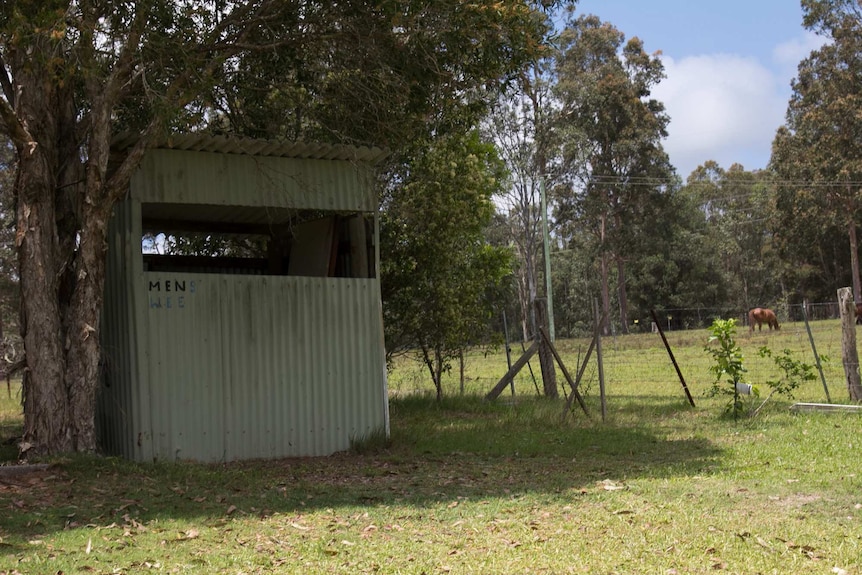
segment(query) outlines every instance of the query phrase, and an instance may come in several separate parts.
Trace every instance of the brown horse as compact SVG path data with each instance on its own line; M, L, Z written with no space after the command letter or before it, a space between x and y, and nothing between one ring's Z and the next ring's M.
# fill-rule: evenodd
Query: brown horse
M859 303L855 304L855 323L858 324L862 324L862 303Z
M764 308L755 308L749 311L749 322L750 332L754 331L755 322L757 325L759 330L762 330L762 324L766 323L770 330L774 329L779 331L780 327L776 315L772 310Z

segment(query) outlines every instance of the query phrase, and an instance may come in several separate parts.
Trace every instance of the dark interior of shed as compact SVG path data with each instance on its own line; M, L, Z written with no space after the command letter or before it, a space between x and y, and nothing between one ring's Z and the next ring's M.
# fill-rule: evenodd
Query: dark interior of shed
M362 278L375 277L374 232L373 218L370 214L272 208L167 204L142 204L142 249L144 270L155 272L206 273L258 275Z

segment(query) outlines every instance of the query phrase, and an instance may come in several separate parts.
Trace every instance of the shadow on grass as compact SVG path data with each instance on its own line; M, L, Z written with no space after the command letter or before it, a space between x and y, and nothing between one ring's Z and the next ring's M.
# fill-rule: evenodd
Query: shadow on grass
M24 544L28 538L81 525L104 525L158 520L223 521L227 515L297 514L316 509L398 506L429 507L466 499L505 499L527 495L552 498L577 497L603 480L630 482L641 478L706 473L717 466L721 451L705 439L668 439L646 426L607 426L582 417L560 422L560 402L529 400L514 406L474 399L437 403L422 399L399 400L392 404L392 440L388 446L364 455L341 453L330 457L244 462L215 465L184 463L139 464L113 458L79 457L58 461L48 471L0 480L0 497L11 502L0 509L4 543Z

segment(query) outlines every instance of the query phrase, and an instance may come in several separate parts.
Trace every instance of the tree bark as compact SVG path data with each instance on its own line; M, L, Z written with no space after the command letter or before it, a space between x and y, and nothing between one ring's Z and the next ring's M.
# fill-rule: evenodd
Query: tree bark
M15 187L21 299L21 333L26 349L26 367L23 379L24 401L24 434L21 446L22 455L44 455L75 451L88 452L96 451L95 410L99 373L100 345L98 332L103 296L108 219L119 192L125 189L131 172L131 164L140 160L144 147L137 148L112 188L106 184L110 136L112 103L102 96L91 97L87 137L82 140L76 129L80 114L75 109L74 82L54 84L56 71L16 61L17 81L28 97L13 102L18 129L14 137L19 162Z
M629 333L628 326L627 297L626 286L625 263L623 259L619 257L617 258L618 278L619 306L620 310L620 319L621 331L624 335Z
M521 302L524 324L524 339L525 341L537 335L537 328L533 305L537 295L536 262L536 247L535 234L529 218L532 211L530 205L524 205L524 221L528 223L529 229L525 229L525 233L524 254L526 299Z
M860 269L857 236L857 228L855 220L852 216L852 212L848 219L848 228L850 244L851 262L854 301L862 303L862 281L860 281Z
M30 447L37 453L47 453L69 451L74 447L68 423L69 413L63 372L64 360L61 318L59 307L59 278L57 272L57 241L52 188L48 169L41 150L29 154L21 154L17 182L17 234L21 299L21 333L26 352L26 367L22 380L24 408L24 431L21 450L26 453Z
M543 329L547 332L548 328L547 301L542 298L535 299L535 312L537 327L535 338L539 345L538 349L543 382L543 390L546 397L555 398L559 397L553 354L549 346L547 341L540 337L540 330Z
M106 258L107 214L101 209L91 209L85 214L76 261L77 279L69 311L69 330L67 336L66 378L71 414L70 424L73 430L76 451L96 451L97 443L95 427L95 416L96 394L99 380L100 338L99 334L100 312L103 302Z
M428 369L435 387L436 395L436 399L438 403L442 401L443 396L442 383L442 355L439 351L435 349L432 356L432 352L426 345L421 346L423 359Z
M610 334L609 328L610 316L610 302L609 279L609 269L608 254L602 252L600 259L600 265L601 293L603 317L603 321L600 327L602 335L606 336Z
M16 211L16 243L18 247L19 285L21 292L21 335L24 342L26 366L22 380L24 407L24 435L20 446L22 453L47 454L71 451L74 446L65 376L65 335L67 326L64 320L67 302L64 289L69 274L76 229L67 187L74 181L79 154L68 138L73 135L74 117L71 94L62 88L53 88L50 79L51 72L33 62L28 67L18 61L20 93L28 96L13 101L17 130L12 130L18 161L15 185Z
M602 335L609 335L610 311L609 267L610 267L609 256L606 245L607 237L607 216L603 213L600 218L599 240L600 260L601 302L604 321L600 327Z

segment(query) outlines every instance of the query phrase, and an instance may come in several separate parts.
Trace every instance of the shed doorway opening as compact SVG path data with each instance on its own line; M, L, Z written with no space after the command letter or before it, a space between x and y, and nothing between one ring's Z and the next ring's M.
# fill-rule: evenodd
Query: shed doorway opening
M374 267L374 222L372 214L274 208L144 203L142 207L142 250L144 271L193 273L360 278L373 278L376 274Z

